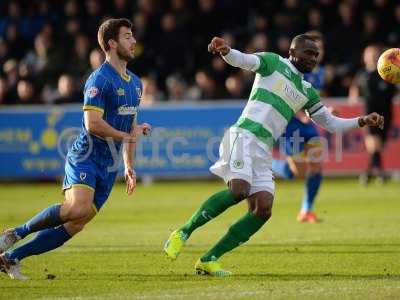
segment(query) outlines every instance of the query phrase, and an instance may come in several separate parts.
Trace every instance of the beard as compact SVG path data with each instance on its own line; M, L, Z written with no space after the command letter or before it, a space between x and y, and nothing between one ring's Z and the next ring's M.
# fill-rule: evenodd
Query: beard
M133 59L133 52L131 51L126 50L120 47L117 47L116 51L118 58L127 62L128 62Z

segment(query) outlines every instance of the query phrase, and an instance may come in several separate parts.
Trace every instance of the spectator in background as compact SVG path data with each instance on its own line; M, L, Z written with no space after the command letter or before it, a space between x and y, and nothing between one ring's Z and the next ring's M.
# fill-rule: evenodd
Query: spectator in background
M30 104L39 104L40 100L37 96L34 84L31 80L27 79L23 79L18 81L17 88L17 92L18 100L17 104L25 104L23 105Z
M372 12L366 12L363 17L363 31L361 35L361 39L362 47L364 47L370 44L383 42L382 37L383 39L383 36L379 29L380 28L379 23L379 21L376 15Z
M59 77L58 84L58 94L52 102L56 104L73 103L78 103L82 102L81 96L79 92L77 91L76 86L75 78L72 76L68 74L63 74Z
M392 21L393 13L392 15L393 10L393 6L392 6L395 2L400 3L398 1L382 0L372 0L371 3L370 7L366 8L370 11L373 11L379 19L380 26L379 26L382 31L384 32L388 32L388 31L393 25Z
M214 56L212 59L211 64L212 72L213 76L216 80L218 85L224 85L225 83L225 81L230 72L222 58L218 56Z
M14 98L10 100L15 102L17 95L17 85L19 77L18 66L18 62L14 59L8 59L3 66L3 73L5 74L10 95L10 96Z
M307 19L308 17L308 24L309 30L312 30L322 32L324 31L323 20L323 16L321 15L321 11L317 8L311 8L308 12Z
M255 32L258 33L267 33L269 29L269 25L270 26L268 18L262 15L257 14L257 15L254 16L254 22L250 23L249 33Z
M241 76L240 77L240 73L236 73L231 75L226 79L225 84L226 89L228 93L228 98L237 99L241 100L247 98L249 94L249 92L245 87L244 82Z
M50 40L42 34L38 34L34 41L34 49L28 52L23 59L23 61L27 66L31 74L36 77L45 69L46 65L48 65L49 61Z
M18 66L18 75L20 79L29 78L30 76L29 68L28 67L26 63L22 62L20 62Z
M129 19L132 15L133 11L133 6L131 2L132 1L124 0L114 0L113 3L113 7L112 12L113 18L125 18Z
M299 0L285 0L281 2L281 7L279 11L281 20L281 22L278 22L281 30L288 35L292 36L302 31L302 25L301 20L304 13L304 8Z
M181 76L173 74L173 75L168 76L167 80L166 78L166 83L168 98L170 100L176 101L180 101L187 100L188 96L186 94L187 86L185 82Z
M388 28L387 40L386 41L388 44L394 47L398 46L400 43L400 3L399 3L394 7L393 14L393 18L389 19L393 20Z
M162 93L159 89L154 78L150 76L145 76L147 77L142 77L141 79L143 86L143 93L141 102L141 106L150 106L159 101L165 100L164 99L164 97Z
M355 9L349 1L341 1L338 8L339 18L334 26L328 36L327 43L330 45L327 49L327 54L335 63L339 64L348 69L352 68L358 61L360 46L360 30L356 22ZM342 46L346 44L346 48Z
M99 68L104 61L105 59L103 52L98 48L96 48L91 51L89 56L90 68L90 73L94 71L95 69Z
M0 66L3 66L6 61L10 58L9 52L8 48L9 49L7 42L4 39L0 38Z
M268 51L269 47L269 41L267 36L263 33L256 33L258 34L254 35L249 44L246 48L246 52L252 53L259 52L264 52Z
M7 12L4 16L0 18L0 37L5 38L6 38L7 34L8 27L12 24L19 24L21 19L21 9L20 5L18 1L9 1L8 3Z
M185 73L185 69L188 65L187 52L186 50L187 46L187 39L183 32L177 28L176 17L171 13L167 13L162 16L161 23L161 34L158 39L159 44L157 48L158 58L155 62L158 70L158 85L162 87L169 73Z
M220 90L221 86L218 85L215 79L211 76L210 72L203 69L196 72L195 79L197 86L199 90L199 99L211 100L222 99L224 98L222 91Z
M11 99L9 92L9 88L8 85L7 80L5 77L0 77L0 105L8 104L12 104L12 102L14 99L15 102L15 98L13 99Z
M368 167L365 172L360 177L360 182L364 184L368 184L374 175L376 176L379 182L384 183L385 177L382 161L382 152L391 127L392 117L392 100L396 91L395 85L389 84L382 80L377 71L376 67L379 56L382 52L382 48L378 45L369 45L364 49L363 58L365 68L358 73L349 91L349 100L352 102L357 102L361 94L365 100L365 109L367 113L372 112L376 112L385 117L385 125L383 129L369 129L365 139L365 144L369 157Z
M99 0L64 0L60 1L40 0L31 1L3 0L0 4L0 71L11 57L18 63L23 62L19 76L33 78L38 92L44 90L44 100L54 99L59 77L64 71L79 77L85 76L89 65L89 54L95 44L94 38L99 20L112 15L129 15L133 21L137 42L135 50L136 59L127 66L142 75L154 77L159 91L163 95L172 95L167 84L168 78L177 74L184 79L187 91L183 94L192 99L198 99L207 95L203 88L195 87L196 75L203 69L210 69L211 80L216 82L219 97L226 97L230 95L225 85L226 79L234 73L217 59L205 53L204 48L211 36L223 34L230 44L252 51L273 51L285 56L288 50L290 40L296 33L316 29L322 31L326 37L327 50L325 62L327 79L323 94L327 96L347 96L349 83L360 63L360 54L363 46L372 42L384 42L393 47L400 45L400 5L398 1L382 0L361 1L357 0L326 0L304 1L295 0L267 1L167 0L140 0L136 1L122 0L103 1ZM245 90L252 82L252 73L240 71L237 75L244 81ZM8 88L16 92L16 83ZM70 56L78 61L70 62ZM83 36L90 37L88 43Z
M23 59L23 62L27 65L31 78L40 78L41 85L46 84L52 86L56 86L60 73L66 66L66 61L62 58L65 57L63 49L55 47L52 40L52 26L45 26L42 30L36 37L34 41L34 49L28 52Z
M69 48L73 45L74 37L82 31L83 31L83 24L82 26L83 19L81 15L82 10L79 6L76 0L67 0L64 5L63 12L60 22L60 27L64 29L60 33L61 38L66 46Z
M193 37L191 43L193 47L194 54L194 58L197 66L202 66L207 65L210 58L208 54L204 52L204 47L206 47L208 40L220 32L222 23L217 5L215 0L197 0L197 6L195 10L196 17L193 18L191 24L191 30L193 33Z
M7 28L6 35L6 39L9 49L9 55L13 58L17 59L18 60L22 58L24 54L25 50L28 46L24 39L21 36L18 29L17 24L13 23L11 23Z
M189 8L186 0L170 0L171 12L175 15L176 19L177 27L181 30L185 30L189 25L192 14Z
M85 17L83 19L85 22L84 26L86 33L90 36L96 36L97 32L97 28L99 27L100 23L103 18L103 9L102 4L103 3L98 0L87 0L83 3L85 3L86 13Z
M82 14L81 15L82 10L81 10L77 1L78 0L68 0L65 2L64 9L64 18L68 19L73 18L80 18Z
M287 36L282 35L277 38L277 51L275 52L284 57L288 53L290 45L291 39Z
M71 56L72 57L68 65L67 71L75 77L78 78L79 83L80 87L83 84L87 71L90 67L89 61L90 45L89 39L87 35L83 34L79 34L75 37L74 46Z

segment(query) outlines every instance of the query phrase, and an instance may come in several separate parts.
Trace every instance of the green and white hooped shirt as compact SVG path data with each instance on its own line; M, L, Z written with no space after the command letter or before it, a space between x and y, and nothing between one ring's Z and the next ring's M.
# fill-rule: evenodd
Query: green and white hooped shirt
M311 84L303 79L303 74L298 71L289 60L270 52L256 53L259 59L259 66L255 71L256 75L248 102L239 119L232 127L245 129L253 134L260 140L268 145L272 145L283 133L288 123L297 112L303 109L308 111L310 115L323 107L318 92L311 85Z

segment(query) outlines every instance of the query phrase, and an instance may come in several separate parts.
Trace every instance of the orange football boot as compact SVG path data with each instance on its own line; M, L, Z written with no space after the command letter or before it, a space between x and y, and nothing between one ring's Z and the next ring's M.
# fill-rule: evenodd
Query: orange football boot
M306 212L302 211L298 214L297 219L299 222L310 223L317 223L321 221L321 220L317 218L316 214L313 212Z

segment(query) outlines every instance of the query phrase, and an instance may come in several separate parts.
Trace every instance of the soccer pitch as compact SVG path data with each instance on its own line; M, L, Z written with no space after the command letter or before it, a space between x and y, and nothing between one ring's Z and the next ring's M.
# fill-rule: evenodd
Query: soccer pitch
M299 224L296 219L302 193L302 182L277 182L277 193L271 220L249 242L223 257L221 261L223 267L235 273L232 278L214 278L195 275L193 267L198 257L225 232L231 223L244 213L247 207L243 202L195 232L177 261L171 263L163 255L162 246L170 231L187 219L203 200L216 191L225 187L219 182L177 182L159 183L149 186L139 185L133 197L125 196L123 184L116 185L107 204L85 230L61 248L51 253L26 259L23 263L23 272L32 279L26 282L11 281L3 274L0 278L0 299L311 299L400 299L400 187L398 183L362 187L354 180L325 180L315 208L324 222L317 224ZM0 184L0 228L19 224L46 206L61 200L60 187L56 184Z

